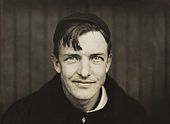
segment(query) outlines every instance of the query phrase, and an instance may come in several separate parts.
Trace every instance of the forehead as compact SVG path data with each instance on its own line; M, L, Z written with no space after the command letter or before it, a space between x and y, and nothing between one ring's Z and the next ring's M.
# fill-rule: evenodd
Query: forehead
M69 53L71 52L76 53L82 53L87 54L100 53L107 54L107 43L104 38L102 34L98 31L92 31L85 33L78 37L79 45L82 49L83 50L75 51L72 46L68 47L69 46L64 47L62 44L60 47L60 54Z

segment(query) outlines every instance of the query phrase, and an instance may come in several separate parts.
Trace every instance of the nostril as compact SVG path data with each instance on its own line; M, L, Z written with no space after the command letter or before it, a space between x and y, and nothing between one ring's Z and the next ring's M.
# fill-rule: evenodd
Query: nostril
M83 79L87 79L90 75L91 74L85 75L79 74L79 76Z

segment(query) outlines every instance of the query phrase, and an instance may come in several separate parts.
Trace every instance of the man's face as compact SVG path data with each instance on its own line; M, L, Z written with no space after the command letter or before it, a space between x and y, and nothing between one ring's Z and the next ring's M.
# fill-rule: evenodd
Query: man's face
M99 93L100 89L104 83L105 81L107 71L108 72L110 65L111 61L111 57L108 57L107 50L107 44L103 36L100 32L96 31L92 31L82 35L78 38L79 44L83 50L75 51L72 46L70 47L65 47L62 45L60 46L59 59L60 60L56 60L57 62L58 63L54 62L56 71L61 74L62 84L63 87L65 92L66 92L73 97L79 100L86 100L90 99L94 96Z

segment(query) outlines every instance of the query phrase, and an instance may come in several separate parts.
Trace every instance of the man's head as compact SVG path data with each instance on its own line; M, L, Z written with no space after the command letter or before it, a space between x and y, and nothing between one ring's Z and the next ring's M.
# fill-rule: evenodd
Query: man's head
M75 51L76 50L81 50L81 46L79 46L79 44L78 37L81 35L86 33L90 31L99 31L104 37L108 45L108 54L112 53L111 52L111 51L110 32L108 27L106 23L100 18L97 16L93 14L87 13L74 13L73 15L67 16L62 19L61 19L56 28L55 33L53 38L54 44L54 54L58 59L59 49L59 48L62 43L65 47L66 45L68 46L72 45Z
M56 31L54 37L54 54L53 61L55 69L60 74L64 91L67 97L70 97L71 99L84 100L88 100L98 98L99 92L105 81L106 75L109 69L111 62L111 49L110 36L110 32L106 24L98 17L94 15L90 14L85 14L77 13L70 16L66 17L61 20L57 26Z

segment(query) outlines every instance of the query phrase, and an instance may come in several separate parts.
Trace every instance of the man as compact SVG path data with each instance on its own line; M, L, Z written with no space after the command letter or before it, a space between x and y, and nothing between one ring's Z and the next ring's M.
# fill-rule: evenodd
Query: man
M124 92L111 77L107 75L112 60L110 36L110 32L105 22L95 15L86 13L75 13L64 18L58 23L54 36L54 55L51 57L54 64L54 67L57 73L52 80L47 83L38 91L18 101L13 105L10 108L5 114L3 118L2 124L78 124L82 123L93 124L146 124L147 118L144 109L140 105L140 104L128 96Z

